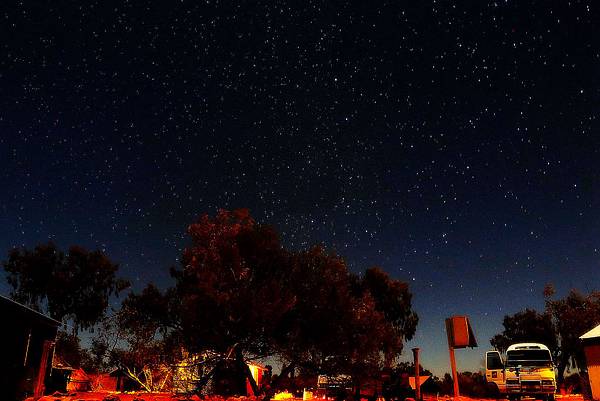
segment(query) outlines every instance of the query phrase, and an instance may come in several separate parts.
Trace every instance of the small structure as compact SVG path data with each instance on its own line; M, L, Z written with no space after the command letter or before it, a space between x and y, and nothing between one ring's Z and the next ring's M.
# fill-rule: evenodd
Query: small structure
M135 391L139 391L141 386L127 375L127 374L122 368L116 368L108 372L90 374L92 373L86 373L81 370L82 374L80 377L80 387L85 389L87 380L92 391L130 392Z
M198 354L191 354L184 352L185 357L172 367L173 371L173 385L172 390L176 393L188 393L196 391L201 383L203 383L203 393L207 388L213 391L215 386L226 394L251 396L255 395L249 380L246 376L245 368L249 371L258 389L270 381L270 368L249 361L240 367L235 359L223 359L215 352L206 351Z
M54 352L54 346L59 322L23 305L3 296L0 296L0 315L4 320L2 358L0 362L0 386L3 400L11 401L21 400L30 395L39 397L43 395L45 388L45 382L51 371L51 363Z
M71 371L67 384L66 388L67 392L87 391L91 391L91 381L90 377L86 374L84 370L80 368Z
M580 337L583 343L585 355L592 395L593 400L600 400L600 325L597 326Z

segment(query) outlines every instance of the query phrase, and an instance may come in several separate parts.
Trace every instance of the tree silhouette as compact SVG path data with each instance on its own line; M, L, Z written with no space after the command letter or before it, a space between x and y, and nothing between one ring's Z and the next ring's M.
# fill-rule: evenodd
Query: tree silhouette
M290 309L295 301L288 275L289 255L282 247L277 233L270 227L257 224L246 209L231 211L220 210L214 219L205 215L187 229L191 239L191 245L185 249L181 262L181 269L173 269L172 273L176 280L175 290L179 301L179 313L181 328L181 339L190 352L201 352L208 351L220 353L227 359L235 359L240 367L244 358L264 357L274 353L272 337L282 318ZM255 385L248 369L245 369L251 384Z
M374 298L376 310L383 313L387 324L389 324L392 332L388 337L387 342L382 350L388 352L387 358L392 359L401 353L403 346L403 341L412 339L418 323L418 316L412 309L412 295L408 288L408 283L390 278L389 275L378 267L374 267L366 270L364 277L362 281L363 291L367 291Z
M411 295L406 284L392 279L380 269L369 269L363 277L351 273L342 258L317 246L304 251L294 252L284 249L273 227L257 224L246 209L230 211L220 210L214 218L205 215L187 229L192 243L184 250L180 268L173 268L171 272L177 284L163 293L150 285L139 295L131 294L123 303L121 328L148 344L157 339L179 345L192 353L213 353L220 356L219 377L226 371L238 373L228 383L243 383L239 376L245 376L259 392L244 361L273 355L284 361L282 374L270 384L272 388L297 366L305 372L336 375L351 374L357 385L367 376L375 373L402 351L403 342L413 337L418 319L411 307ZM221 393L232 394L244 392L242 384L231 388L222 388ZM159 333L158 337L143 338L144 333Z
M496 335L489 341L493 347L501 352L505 352L511 344L523 342L535 342L545 344L551 351L555 358L558 353L558 340L554 324L551 315L547 313L539 313L532 309L525 309L525 310L514 314L505 316L503 320L504 329L502 333Z
M585 295L575 290L571 290L565 298L559 299L552 299L553 291L547 288L545 292L546 298L546 309L551 316L555 326L557 334L560 340L560 350L557 363L559 381L562 382L564 377L565 372L570 366L585 370L586 364L582 345L579 336L590 330L600 323L600 292L594 291L589 294Z
M86 368L92 371L103 371L119 369L146 391L161 391L172 381L172 365L182 359L178 342L174 340L174 335L177 331L177 316L173 315L173 304L176 300L171 289L162 291L150 283L139 294L131 293L123 300L120 310L103 320L97 328L85 362Z
M130 284L126 281L116 277L118 266L100 251L89 251L81 247L75 246L70 247L66 255L52 243L37 245L33 250L24 249L14 249L9 252L8 259L2 263L12 290L11 295L14 299L65 323L69 320L73 325L73 334L82 329L88 329L101 320L109 304L110 296L117 295Z

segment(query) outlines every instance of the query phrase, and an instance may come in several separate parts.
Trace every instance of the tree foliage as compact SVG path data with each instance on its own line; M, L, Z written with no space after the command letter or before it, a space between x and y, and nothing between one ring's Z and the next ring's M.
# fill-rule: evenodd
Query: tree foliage
M181 267L170 270L176 285L163 293L150 286L139 295L132 294L123 303L121 328L132 327L130 335L142 339L136 332L156 333L157 337L142 340L147 343L160 339L163 344L177 344L191 353L212 352L231 362L216 365L245 366L243 360L271 356L284 361L282 378L296 366L306 372L333 374L349 374L356 378L382 367L386 359L393 360L402 350L403 342L414 334L418 320L412 309L410 292L406 283L392 279L379 268L368 269L362 277L349 271L343 258L318 246L302 251L291 251L284 248L273 227L257 224L246 209L231 211L220 210L214 218L205 215L187 229L192 241L182 254ZM249 370L244 372L250 380Z
M72 367L80 367L83 359L85 358L85 352L81 347L80 340L78 336L74 334L59 330L57 334L55 349L55 353L60 360L60 361L65 363Z
M404 340L409 340L415 331L418 318L411 308L411 295L406 284L392 279L379 268L368 269L362 277L349 272L343 259L335 254L326 252L321 246L294 255L291 272L295 285L293 289L296 299L294 306L285 317L284 336L280 342L281 355L289 362L307 371L323 374L349 374L357 381L365 379L371 374L376 374L382 367L400 354Z
M501 352L505 352L511 344L523 342L536 342L541 343L549 347L555 357L558 351L558 340L556 330L551 315L547 313L540 313L532 309L525 309L525 310L514 314L505 316L503 322L504 329L502 333L496 335L489 341L493 347Z
M120 329L122 334L129 344L136 346L139 344L147 343L161 339L169 338L179 328L179 324L177 314L177 299L173 293L173 289L169 289L163 292L153 284L149 284L144 288L140 294L130 293L122 302L121 309L116 316L116 320Z
M193 243L184 251L181 263L182 269L171 271L176 280L176 291L181 307L180 312L183 340L194 351L208 350L230 354L234 346L256 356L272 354L272 334L284 314L288 312L294 301L286 275L288 255L281 245L278 235L271 227L256 224L246 209L231 211L221 210L213 220L207 214L187 229Z
M364 277L362 281L363 292L368 292L373 298L375 302L375 309L384 315L385 321L390 327L388 328L391 332L388 338L388 343L383 344L387 347L381 350L388 353L387 358L393 358L402 351L403 341L412 339L418 323L418 316L412 309L412 295L409 290L407 283L390 278L389 275L378 267L374 267L366 270Z
M90 251L78 246L72 246L66 254L61 251L52 243L37 245L32 251L24 248L10 250L7 260L2 263L7 276L7 280L12 289L11 295L14 299L64 322L72 321L74 333L80 329L88 329L98 322L104 315L109 303L110 296L116 295L128 286L127 281L115 277L119 267L100 251Z
M556 328L556 332L560 340L560 351L558 357L558 372L561 382L568 367L577 367L585 370L585 360L582 343L579 338L581 335L590 330L600 323L600 292L594 291L586 295L581 293L576 290L571 290L567 296L561 299L552 299L550 295L554 292L546 290L546 310L551 316Z
M123 300L120 310L113 315L103 321L97 329L89 351L90 356L88 362L92 370L102 370L119 369L146 391L162 391L172 380L172 365L176 363L180 354L177 341L173 341L177 326L177 318L172 314L176 300L171 290L163 291L151 284L142 290L139 294L131 293Z

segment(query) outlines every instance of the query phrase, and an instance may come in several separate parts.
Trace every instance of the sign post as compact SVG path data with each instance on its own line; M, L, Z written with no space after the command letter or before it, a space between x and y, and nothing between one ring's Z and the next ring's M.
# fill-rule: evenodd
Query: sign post
M477 347L477 343L471 326L467 316L454 316L446 319L446 329L448 340L449 352L452 375L453 379L454 395L455 401L459 400L460 394L458 380L458 375L454 350L457 348Z
M455 400L459 400L458 399L460 395L458 381L458 376L456 364L454 348L451 346L449 346L449 353L450 357L451 369L453 381L453 387Z

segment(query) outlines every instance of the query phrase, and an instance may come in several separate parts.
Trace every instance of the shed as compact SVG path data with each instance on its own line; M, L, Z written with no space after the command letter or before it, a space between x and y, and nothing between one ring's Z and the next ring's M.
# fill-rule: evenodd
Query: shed
M600 324L594 328L581 336L580 337L583 343L585 355L592 395L593 400L600 400Z
M2 316L4 325L3 332L4 339L2 353L3 357L0 362L0 387L3 393L3 399L11 401L16 400L21 400L30 395L39 396L43 395L46 380L51 371L51 364L57 331L60 322L50 318L26 306L0 295L0 316Z
M88 379L82 381L82 383L87 381L91 387L92 391L118 391L122 392L139 391L141 387L140 384L135 381L121 368L116 368L108 372L88 374L82 371Z

